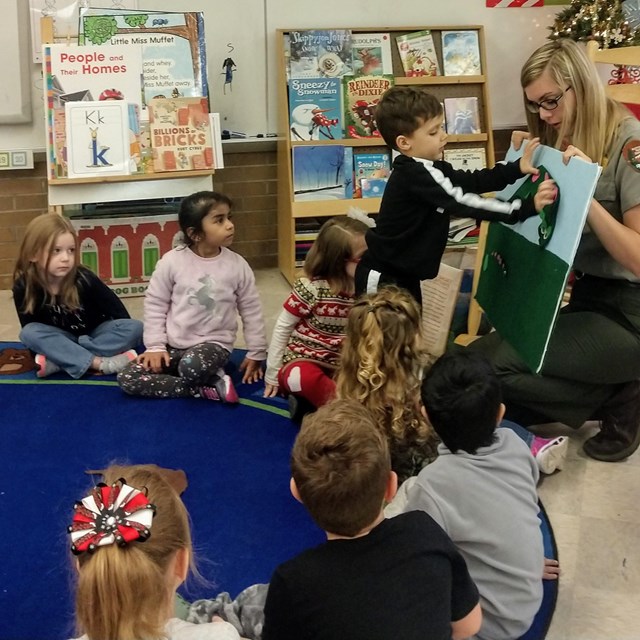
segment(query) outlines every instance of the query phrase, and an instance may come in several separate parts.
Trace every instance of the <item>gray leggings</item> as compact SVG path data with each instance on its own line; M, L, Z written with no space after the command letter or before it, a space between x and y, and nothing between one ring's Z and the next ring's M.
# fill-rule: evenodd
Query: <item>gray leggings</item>
M118 382L123 391L130 395L147 397L164 398L189 397L197 394L200 387L205 386L211 386L219 377L219 372L229 360L230 354L227 350L215 343L202 343L188 349L178 349L171 347L166 347L170 357L169 366L164 368L163 373L154 373L145 369L140 363L133 362L117 375Z

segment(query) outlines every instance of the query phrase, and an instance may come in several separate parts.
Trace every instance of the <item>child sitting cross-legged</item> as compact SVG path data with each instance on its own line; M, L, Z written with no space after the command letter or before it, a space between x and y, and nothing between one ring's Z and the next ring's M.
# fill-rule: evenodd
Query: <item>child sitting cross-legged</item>
M478 588L484 621L476 638L486 640L513 640L527 631L542 601L542 578L557 578L559 568L554 560L545 561L536 487L539 470L528 446L511 428L497 428L504 413L500 385L490 363L477 353L461 352L442 356L425 375L421 392L424 409L429 420L442 441L438 448L439 457L402 486L396 498L385 510L386 516L417 510L429 513L451 538L466 561L471 575Z
M238 314L242 320L248 352L239 368L243 373L242 382L255 382L263 377L262 362L266 356L266 336L261 304L253 272L244 258L229 249L235 235L231 212L232 201L223 194L211 191L201 191L188 196L181 202L178 219L184 242L164 255L156 265L144 300L144 343L147 350L118 374L118 383L125 393L136 396L159 398L195 397L235 404L239 399L230 377L224 370L233 349L238 327Z
M265 618L262 640L334 640L338 638L353 640L436 640L469 638L479 629L481 618L477 592L461 556L439 526L425 512L416 511L385 520L382 506L395 494L397 479L391 468L387 438L370 412L355 400L335 400L305 417L293 448L291 459L291 492L303 503L316 523L326 532L328 541L280 565L272 576L265 606Z

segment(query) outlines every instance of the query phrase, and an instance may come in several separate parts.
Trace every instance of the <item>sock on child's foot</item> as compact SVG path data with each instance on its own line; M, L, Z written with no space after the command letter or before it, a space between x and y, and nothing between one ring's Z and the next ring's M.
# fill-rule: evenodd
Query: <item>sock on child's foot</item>
M127 365L137 357L137 352L132 349L127 351L110 357L103 357L99 366L99 370L106 375L112 374L116 374L123 370Z
M550 474L557 470L562 470L567 453L569 439L565 436L561 436L553 438L544 438L535 436L530 448L535 458L541 472L545 474Z
M43 354L36 354L34 360L36 364L39 368L36 372L36 376L39 378L43 378L53 374L57 372L61 369L57 364L53 362Z

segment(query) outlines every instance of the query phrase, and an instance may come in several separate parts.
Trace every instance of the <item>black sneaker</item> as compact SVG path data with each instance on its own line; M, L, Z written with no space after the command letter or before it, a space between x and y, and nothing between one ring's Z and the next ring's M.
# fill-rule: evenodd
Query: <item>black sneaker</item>
M304 416L315 411L316 407L303 397L290 394L288 397L288 406L290 419L297 425L301 425L302 420Z

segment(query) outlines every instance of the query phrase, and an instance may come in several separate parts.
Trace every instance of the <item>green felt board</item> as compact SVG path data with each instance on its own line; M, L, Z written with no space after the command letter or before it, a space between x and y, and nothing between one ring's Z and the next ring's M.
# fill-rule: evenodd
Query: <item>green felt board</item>
M519 354L532 371L537 371L541 368L548 339L553 329L555 318L565 288L570 266L552 253L529 241L509 227L499 223L492 223L489 228L485 253L476 298L491 323L500 334Z

